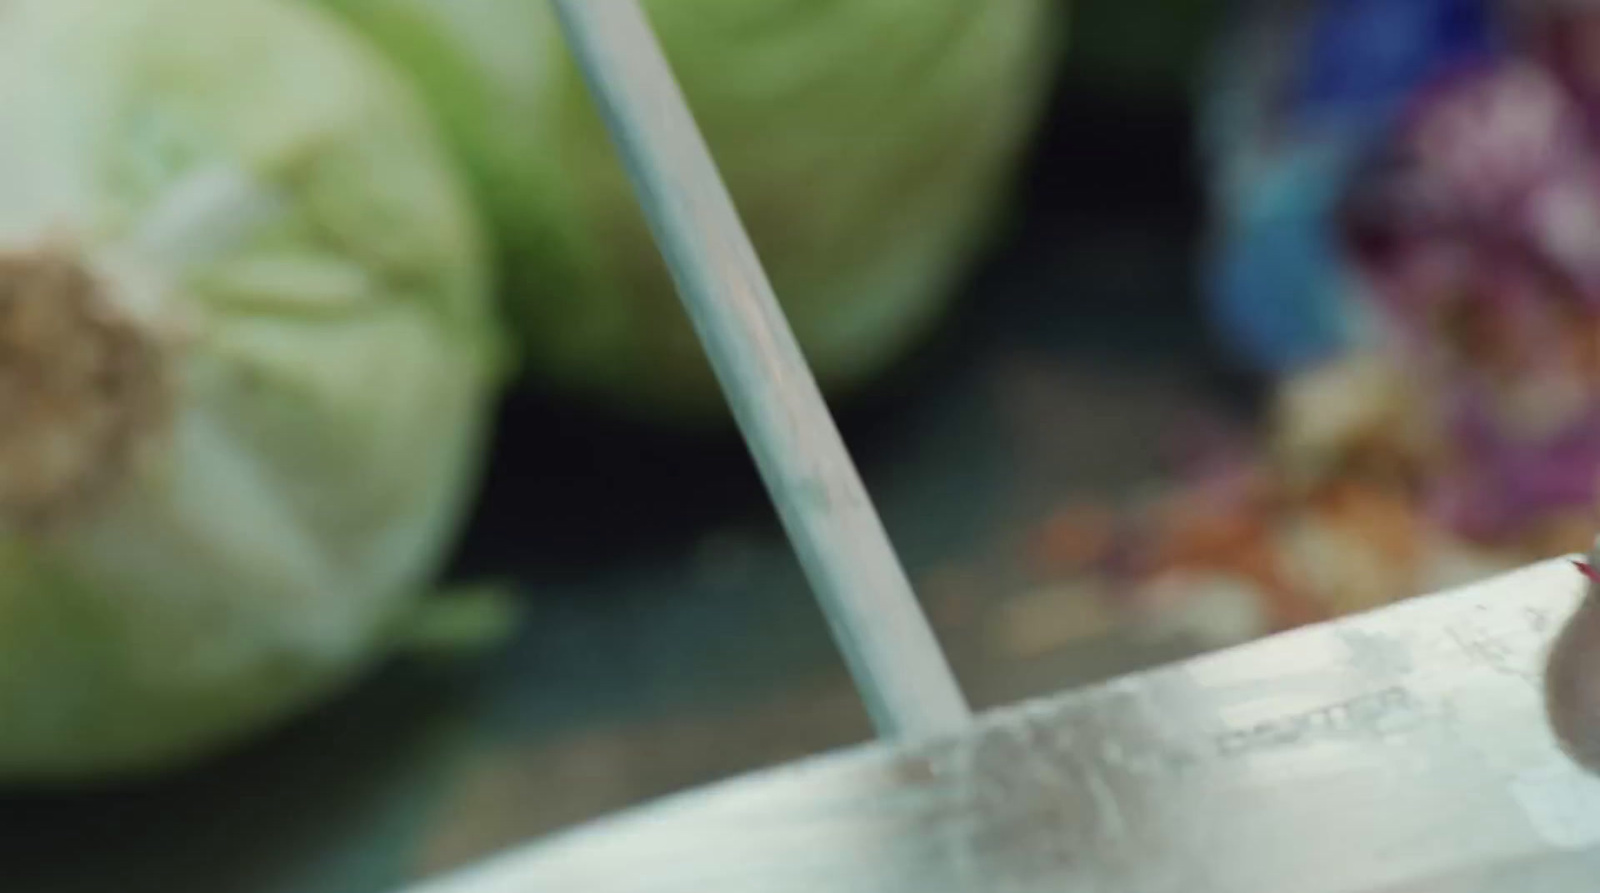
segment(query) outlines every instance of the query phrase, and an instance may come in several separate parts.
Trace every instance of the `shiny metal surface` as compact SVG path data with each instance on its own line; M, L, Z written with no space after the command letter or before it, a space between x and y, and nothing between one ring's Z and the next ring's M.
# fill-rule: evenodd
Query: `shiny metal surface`
M1494 580L985 716L967 733L915 748L875 745L683 795L530 847L416 889L415 893L508 893L533 890L638 891L872 891L876 893L1107 891L1122 893L1573 893L1600 889L1600 782L1568 760L1548 730L1541 687L1546 650L1582 595L1582 577L1564 560L1541 564Z

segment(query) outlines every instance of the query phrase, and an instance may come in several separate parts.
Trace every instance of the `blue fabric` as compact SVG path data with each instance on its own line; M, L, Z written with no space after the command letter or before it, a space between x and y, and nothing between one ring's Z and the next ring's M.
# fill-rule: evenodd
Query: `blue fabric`
M1386 134L1396 114L1417 87L1449 68L1487 58L1497 51L1499 39L1487 0L1320 0L1298 31L1284 36L1301 50L1291 55L1302 63L1270 95L1280 97L1281 106L1267 110L1269 134L1254 135L1276 146L1252 167L1240 204L1226 221L1205 284L1212 318L1227 348L1245 365L1267 373L1284 372L1347 348L1358 331L1333 227L1333 214L1348 183L1371 148Z
M1346 153L1331 152L1319 155L1308 152L1291 158L1272 172L1263 172L1251 204L1236 222L1211 263L1209 287L1212 319L1226 347L1249 366L1265 372L1279 372L1309 364L1338 352L1346 346L1353 332L1346 301L1342 266L1331 230L1333 210L1345 181Z
M1498 40L1494 17L1484 0L1324 0L1315 7L1305 33L1303 63L1292 89L1293 104L1305 110L1351 107L1362 109L1392 104L1443 67L1485 57L1496 51Z

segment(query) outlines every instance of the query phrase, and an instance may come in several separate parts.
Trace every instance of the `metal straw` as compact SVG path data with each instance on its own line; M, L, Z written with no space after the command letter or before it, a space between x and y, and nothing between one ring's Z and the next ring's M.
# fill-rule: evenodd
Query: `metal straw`
M567 38L606 121L679 292L880 735L917 739L953 731L967 725L971 713L891 546L648 21L636 0L554 0Z

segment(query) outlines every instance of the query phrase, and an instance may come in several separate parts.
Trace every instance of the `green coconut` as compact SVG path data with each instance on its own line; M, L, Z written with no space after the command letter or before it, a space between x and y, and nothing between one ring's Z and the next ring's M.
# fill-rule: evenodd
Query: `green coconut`
M8 0L0 5L0 416L0 730L0 781L78 780L159 770L211 754L337 690L401 636L451 543L475 479L499 368L486 256L468 189L409 83L341 21L304 5L266 0Z
M935 322L990 233L1053 76L1062 30L1057 0L646 0L649 13L808 358L824 387L839 391L867 382L913 347ZM549 0L317 0L348 16L414 75L475 177L478 195L496 223L527 368L547 385L634 411L683 418L719 412L719 393L582 79L567 52Z

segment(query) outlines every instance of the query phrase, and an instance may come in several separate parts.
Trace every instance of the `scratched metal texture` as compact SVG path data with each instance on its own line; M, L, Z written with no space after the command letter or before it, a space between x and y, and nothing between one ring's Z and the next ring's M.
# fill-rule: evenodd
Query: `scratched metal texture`
M1548 645L1577 602L1582 586L1570 563L1554 560L1491 581L986 715L969 733L920 748L897 750L879 744L682 795L437 880L414 893L510 893L529 890L640 891L859 891L863 893L1043 893L1049 891L1140 893L1590 893L1600 887L1600 782L1568 760L1547 727L1541 678Z

